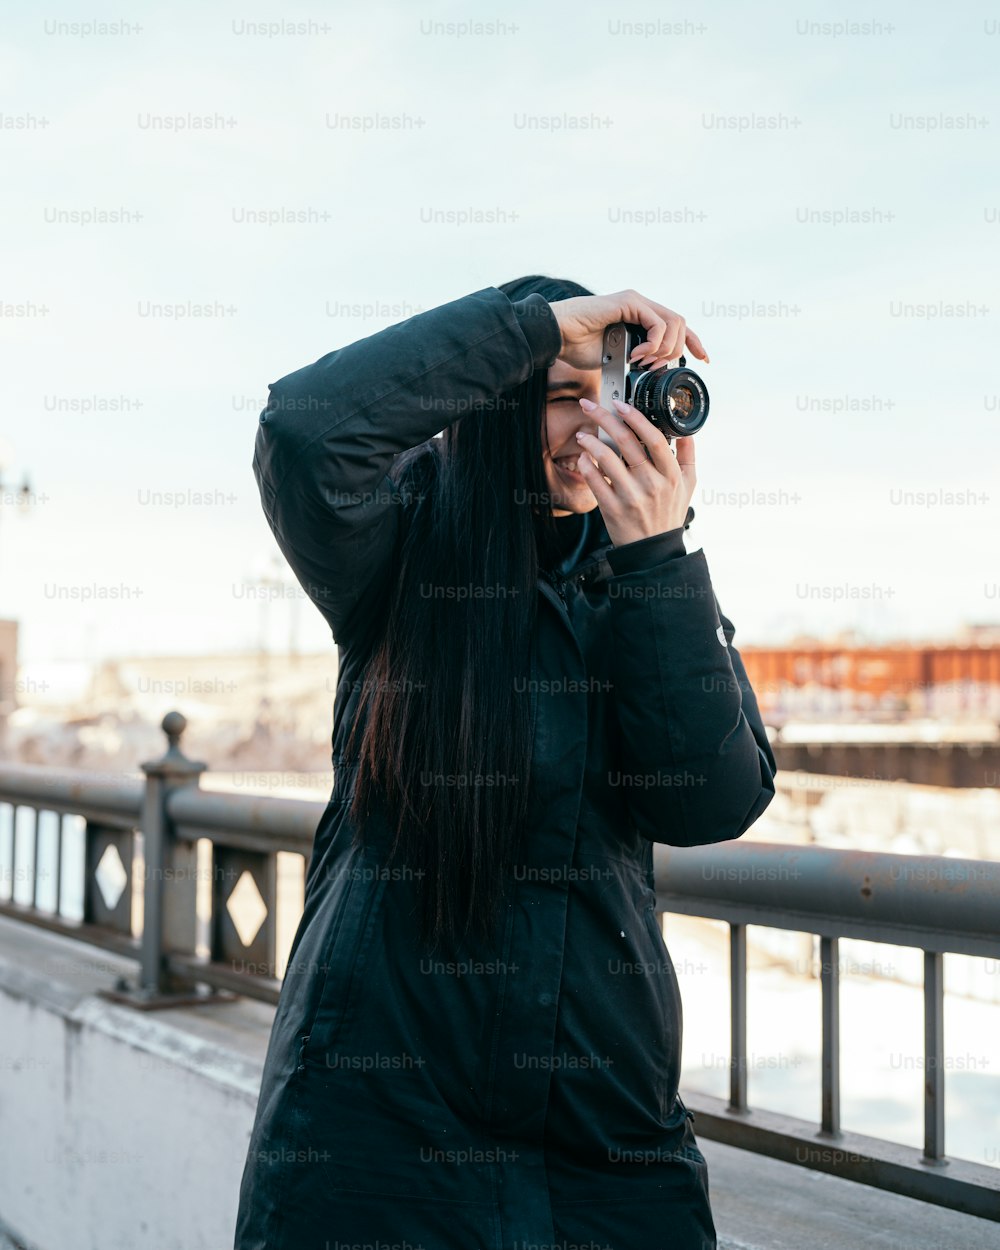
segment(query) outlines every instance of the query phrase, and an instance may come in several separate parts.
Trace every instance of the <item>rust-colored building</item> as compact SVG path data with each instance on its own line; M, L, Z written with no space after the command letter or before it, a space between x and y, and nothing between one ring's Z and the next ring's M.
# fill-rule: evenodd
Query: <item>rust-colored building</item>
M894 719L919 715L1000 718L1000 640L981 644L921 644L847 645L816 643L770 647L745 645L739 648L763 712L774 724L804 716L814 718L825 716Z

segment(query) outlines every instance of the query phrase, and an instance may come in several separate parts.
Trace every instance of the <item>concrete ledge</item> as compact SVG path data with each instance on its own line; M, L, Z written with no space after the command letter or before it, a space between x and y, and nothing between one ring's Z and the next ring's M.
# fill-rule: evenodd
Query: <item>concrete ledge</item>
M118 975L135 972L130 961L28 925L0 917L0 1013L4 1021L0 1055L0 1215L12 1239L34 1250L134 1250L145 1245L162 1250L228 1250L232 1245L240 1180L274 1008L249 1001L148 1012L135 1011L95 996L96 989L110 987Z
M698 1143L708 1163L710 1193L721 1250L990 1250L1000 1245L1000 1225L792 1164L774 1160L701 1137Z
M248 1000L154 1012L134 1011L94 995L135 969L129 961L41 929L0 917L0 1012L4 1021L0 1058L0 1250L139 1250L231 1250L241 1177L274 1008ZM698 1137L709 1166L710 1191L722 1250L991 1250L1000 1244L999 1225Z

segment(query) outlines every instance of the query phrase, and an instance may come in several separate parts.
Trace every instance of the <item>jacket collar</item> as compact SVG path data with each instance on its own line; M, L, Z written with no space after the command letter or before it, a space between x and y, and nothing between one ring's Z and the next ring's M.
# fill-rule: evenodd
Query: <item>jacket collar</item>
M599 508L595 507L585 515L585 526L581 541L575 551L570 553L552 572L554 579L563 581L573 579L585 573L589 582L599 581L611 575L611 567L606 557L608 552L614 545L611 540Z
M588 583L599 583L614 574L606 554L616 545L611 540L599 507L595 507L586 516L586 527L581 545L577 552L569 557L572 563L563 562L554 572L554 578L564 581L585 575ZM694 507L689 505L684 524L684 531L688 529L695 515Z

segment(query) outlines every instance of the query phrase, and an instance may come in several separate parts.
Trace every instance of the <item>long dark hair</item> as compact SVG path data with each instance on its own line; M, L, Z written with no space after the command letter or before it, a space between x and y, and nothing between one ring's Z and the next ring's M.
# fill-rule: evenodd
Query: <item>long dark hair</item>
M348 748L351 755L358 725L365 721L351 812L361 843L373 800L380 797L395 820L389 864L401 856L420 886L419 938L425 946L472 939L493 947L523 831L531 756L529 676L539 562L547 563L557 547L543 462L547 368L535 369L525 382L448 426L444 433L395 458L391 475L409 505L400 562L382 633L375 642ZM593 293L575 282L533 274L498 286L513 302L537 291L549 302Z

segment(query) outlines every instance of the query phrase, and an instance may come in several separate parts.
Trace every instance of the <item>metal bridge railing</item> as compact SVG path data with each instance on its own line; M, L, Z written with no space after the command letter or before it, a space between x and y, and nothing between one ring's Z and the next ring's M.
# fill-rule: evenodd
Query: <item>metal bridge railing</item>
M658 910L718 919L728 923L730 959L730 1090L728 1102L705 1095L687 1097L703 1136L1000 1222L1000 1169L945 1157L944 953L1000 957L1000 862L936 856L907 855L752 842L681 849L658 845L654 850ZM839 940L843 936L921 949L924 961L924 1144L922 1152L902 1145L841 1130ZM814 934L820 938L821 1032L821 1081L818 1122L749 1108L747 1093L747 926L752 924ZM994 1034L994 1045L1000 1050L1000 1027Z
M944 953L1000 957L1000 862L879 853L737 841L697 848L654 847L658 910L725 920L730 933L731 1069L729 1102L706 1095L686 1097L702 1136L1000 1222L1000 1170L945 1155ZM280 989L276 966L277 855L287 851L308 858L325 802L203 792L198 784L205 765L190 760L179 750L186 719L174 711L162 721L169 745L164 757L141 765L146 779L0 764L0 805L12 806L8 872L11 896L0 899L0 913L136 958L138 978L106 992L145 1010L232 992L275 1003ZM924 952L924 1151L842 1130L840 1107L839 938L858 938L917 948ZM747 926L752 924L819 935L820 947L822 1070L818 1122L750 1108L747 1093ZM69 917L62 906L66 818L83 820L82 916ZM197 843L203 838L211 843L211 889L207 943L199 940ZM55 819L55 885L45 906L38 867L42 816ZM263 914L254 933L241 936L229 906L239 891L257 891ZM142 925L134 923L133 894L142 898ZM18 813L33 812L27 838ZM15 898L15 881L30 886Z
M0 803L12 806L6 878L12 883L9 898L0 898L0 915L11 916L138 960L137 982L116 986L109 996L146 1009L205 999L204 989L234 992L276 1004L281 986L276 974L277 856L282 851L308 858L316 828L326 806L323 802L202 792L198 784L205 765L185 758L178 743L187 721L176 711L163 719L169 747L164 756L141 766L146 779L96 777L86 772L0 764ZM83 820L83 854L75 859L83 877L69 893L82 897L82 916L69 915L64 904L67 818ZM211 847L208 942L202 942L204 926L198 912L198 888L206 869L198 864L198 840L207 838ZM241 936L230 904L249 890L264 917L248 941ZM56 817L55 842L47 857L39 857L45 816ZM44 907L42 860L54 863L55 887ZM133 897L141 899L141 921L136 921ZM13 883L30 886L17 900ZM196 952L207 944L207 959Z

